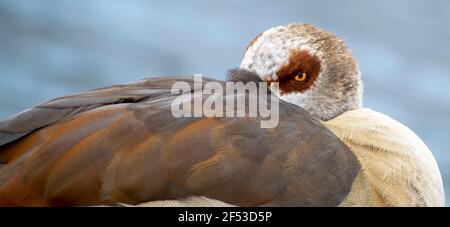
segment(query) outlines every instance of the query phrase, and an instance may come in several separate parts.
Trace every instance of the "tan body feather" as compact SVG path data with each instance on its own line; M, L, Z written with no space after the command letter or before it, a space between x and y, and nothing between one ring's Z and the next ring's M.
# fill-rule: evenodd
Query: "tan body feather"
M333 119L323 123L351 149L360 162L361 169L353 184L352 189L342 206L445 206L445 200L442 179L436 162L431 152L419 137L404 125L383 114L367 109L360 109L346 112Z

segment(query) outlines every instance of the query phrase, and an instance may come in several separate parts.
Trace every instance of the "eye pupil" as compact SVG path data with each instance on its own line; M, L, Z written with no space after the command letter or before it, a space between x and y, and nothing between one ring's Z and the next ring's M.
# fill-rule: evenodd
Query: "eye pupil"
M293 78L297 81L305 81L307 78L307 73L305 72L300 72Z

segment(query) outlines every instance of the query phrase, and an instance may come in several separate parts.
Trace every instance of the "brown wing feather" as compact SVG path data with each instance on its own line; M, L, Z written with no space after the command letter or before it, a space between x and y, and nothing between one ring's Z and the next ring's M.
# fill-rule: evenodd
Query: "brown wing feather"
M193 84L193 77L185 76L182 77L172 77L168 78L161 77L151 78L123 85L117 85L77 94L55 99L31 108L0 122L0 146L14 141L37 129L41 128L83 112L103 106L121 103L133 103L154 98L158 98L170 95L170 88L175 81L184 81ZM204 78L204 81L212 81L214 79Z
M149 81L137 90L133 85L112 87L90 93L69 97L77 100L77 106L64 99L53 101L52 107L64 109L88 104L95 107L70 116L66 115L46 127L28 128L33 130L29 135L0 147L0 159L8 163L0 168L0 205L87 205L110 204L118 202L134 204L155 200L174 199L197 195L219 200L232 204L244 206L270 205L277 206L298 206L303 205L336 206L347 196L360 165L349 149L334 135L300 108L284 102L280 103L280 125L273 129L261 129L258 118L174 118L170 112L170 104L174 97L161 93L150 101L142 98L136 103L102 103L98 97L129 97L132 92L141 89L170 88L172 80L157 79L157 83ZM98 101L79 101L82 96ZM116 94L129 94L121 96Z

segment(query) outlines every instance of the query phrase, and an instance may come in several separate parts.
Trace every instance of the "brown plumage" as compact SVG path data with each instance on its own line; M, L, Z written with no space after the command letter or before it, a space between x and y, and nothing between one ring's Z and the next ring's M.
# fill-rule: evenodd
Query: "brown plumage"
M0 169L0 206L61 206L113 204L118 203L136 204L151 201L187 198L191 196L202 196L238 206L260 206L264 205L283 206L335 206L341 203L348 193L359 169L359 164L352 152L333 134L301 108L285 102L280 102L280 124L274 129L261 129L258 118L174 118L170 111L170 103L176 96L169 93L173 82L182 80L192 84L192 77L150 78L136 83L109 87L53 100L30 109L0 123L0 162L4 164Z

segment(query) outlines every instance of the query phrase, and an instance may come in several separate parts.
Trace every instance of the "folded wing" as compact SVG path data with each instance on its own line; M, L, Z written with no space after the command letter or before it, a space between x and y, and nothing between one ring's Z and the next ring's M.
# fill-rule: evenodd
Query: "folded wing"
M154 201L180 199L199 196L238 206L336 206L345 198L360 167L354 155L341 141L320 123L299 107L280 101L280 122L277 128L265 129L260 127L260 118L176 118L171 114L170 105L177 96L169 93L173 82L182 80L194 84L193 77L174 77L170 78L153 78L134 83L109 87L53 100L30 109L0 123L0 164L0 205L17 205L62 206L112 204L118 203L135 204Z

